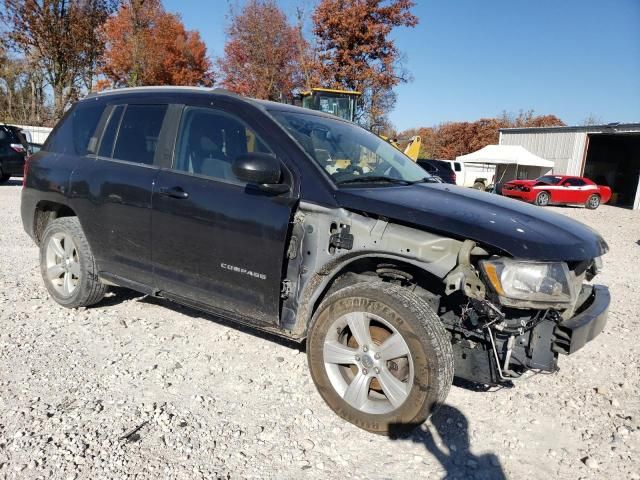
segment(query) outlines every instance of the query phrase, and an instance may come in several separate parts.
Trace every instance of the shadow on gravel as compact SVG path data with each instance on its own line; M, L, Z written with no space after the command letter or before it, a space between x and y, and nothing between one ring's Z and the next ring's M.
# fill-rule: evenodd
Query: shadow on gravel
M420 428L416 428L409 433L404 435L398 432L406 431L407 425L399 424L390 430L390 439L398 441L411 441L424 446L428 452L438 460L447 473L444 478L448 480L459 479L494 480L507 480L497 455L491 453L480 455L474 455L470 450L469 426L466 417L457 409L449 405L442 405L425 426L432 425L426 431ZM442 440L443 446L438 446L430 428L434 428Z
M556 204L545 207L546 208L551 207L555 207L565 209L585 209L584 205L568 204Z
M22 184L22 179L20 178L13 178L9 180L5 183L1 185L3 186L21 186Z
M155 305L186 315L193 318L208 320L249 335L276 343L291 349L295 349L305 353L305 342L298 343L268 332L256 329L258 327L245 326L199 310L173 302L167 299L157 297L147 296L129 289L120 287L109 287L109 293L111 293L95 306L96 308L114 306L130 300L138 299L137 301Z
M453 386L464 389L470 391L485 393L487 392L491 393L496 392L502 389L507 388L513 388L513 383L505 383L504 385L496 386L482 384L471 381L457 377L454 377Z
M92 306L91 308L101 308L113 306L118 305L124 302L138 298L143 298L144 295L140 293L126 288L120 287L110 286L107 295L98 303Z

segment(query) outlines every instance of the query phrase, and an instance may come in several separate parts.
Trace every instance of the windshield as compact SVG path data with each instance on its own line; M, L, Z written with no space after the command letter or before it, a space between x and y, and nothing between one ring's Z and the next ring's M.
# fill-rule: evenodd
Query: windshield
M370 132L351 123L329 119L317 115L274 110L270 112L277 122L291 134L311 157L325 170L337 185L372 184L408 184L425 181L432 181L432 177L405 155L387 142Z
M546 176L538 177L537 182L546 184L551 185L555 185L559 183L562 178L563 177L559 176L548 175Z

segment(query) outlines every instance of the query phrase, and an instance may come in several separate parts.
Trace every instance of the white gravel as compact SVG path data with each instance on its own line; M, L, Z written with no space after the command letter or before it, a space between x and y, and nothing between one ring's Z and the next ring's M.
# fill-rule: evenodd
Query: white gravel
M640 479L640 427L639 342L635 335L640 333L640 213L602 205L597 211L573 208L552 209L596 227L612 247L598 281L610 286L613 298L608 325L601 336L572 357L562 357L560 373L532 376L517 383L515 388L487 392L453 386L445 407L409 439L393 440L369 434L341 420L320 400L308 373L305 354L294 345L242 330L195 311L118 288L95 309L66 310L49 299L40 278L37 249L22 229L19 212L20 185L15 181L0 190L0 478L345 478L487 478Z

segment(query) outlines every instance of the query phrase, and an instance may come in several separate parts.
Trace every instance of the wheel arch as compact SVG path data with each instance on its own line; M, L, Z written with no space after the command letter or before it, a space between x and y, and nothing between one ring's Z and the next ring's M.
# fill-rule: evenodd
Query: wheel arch
M36 205L34 213L33 232L33 236L37 244L40 245L44 231L49 223L57 218L77 216L75 211L67 205L62 203L46 200L41 200Z
M302 339L306 337L308 327L315 313L323 300L333 293L341 289L358 283L387 281L413 288L419 295L429 302L436 305L439 297L440 290L444 291L444 284L441 277L425 268L425 264L401 256L376 252L355 255L329 266L321 271L316 273L306 282L300 295L299 305L296 315L296 335Z

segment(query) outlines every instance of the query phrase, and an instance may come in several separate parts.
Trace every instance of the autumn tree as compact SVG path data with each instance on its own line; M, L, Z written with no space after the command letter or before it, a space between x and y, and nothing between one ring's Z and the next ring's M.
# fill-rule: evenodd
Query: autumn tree
M222 76L222 86L237 93L257 98L281 101L292 97L294 91L303 87L305 76L313 75L309 46L303 36L301 27L290 24L285 14L277 5L274 0L249 0L239 12L231 12L231 18L227 33L228 38L224 48L224 56L217 62Z
M499 130L503 128L522 127L565 126L564 122L555 115L544 115L536 116L533 111L521 111L516 115L504 112L496 118L482 118L474 122L446 122L433 127L415 129L411 129L401 133L402 137L417 134L422 137L420 157L425 158L454 159L458 156L470 153L492 144L499 144Z
M414 27L418 22L418 18L410 12L415 2L407 0L321 0L313 15L313 32L317 39L318 53L322 77L326 87L363 91L359 112L359 121L369 128L375 128L385 123L385 116L395 104L394 86L407 81L408 77L400 65L401 55L390 35L395 27Z
M32 124L39 125L52 123L52 117L50 109L46 104L45 87L45 81L41 71L33 66L27 59L7 56L0 61L0 121L22 124Z
M102 52L103 44L97 32L115 6L115 0L3 0L4 8L2 14L2 19L8 30L7 38L10 48L18 53L29 62L31 68L41 70L46 81L51 87L54 103L54 117L59 118L70 103L77 98L82 90L92 83L97 59Z
M211 71L211 62L207 56L206 47L198 32L186 30L179 16L165 11L159 0L126 0L120 7L115 15L108 19L101 31L106 45L105 52L101 59L100 70L111 86L171 85L180 85L209 86L213 84L213 75Z

